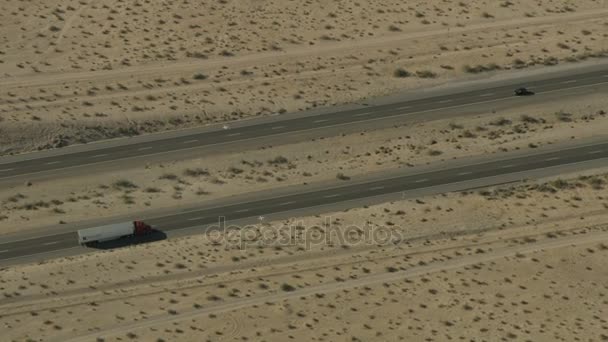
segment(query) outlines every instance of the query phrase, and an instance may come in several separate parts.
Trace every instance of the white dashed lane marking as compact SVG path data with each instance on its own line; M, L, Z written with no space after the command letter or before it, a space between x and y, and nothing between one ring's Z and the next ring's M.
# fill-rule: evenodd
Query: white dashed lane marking
M185 141L182 143L187 144L189 144L194 143L199 141L195 139L192 140Z
M12 171L15 169L4 169L0 170L0 172L5 172Z
M51 245L58 244L60 241L55 241L51 242L44 243L42 244L46 246Z
M195 221L204 219L206 217L197 217L188 219L190 221Z
M46 165L51 165L60 163L60 161L54 161L50 162L47 162Z
M143 147L138 149L138 151L149 150L147 149L152 149L152 147L148 146L150 147Z

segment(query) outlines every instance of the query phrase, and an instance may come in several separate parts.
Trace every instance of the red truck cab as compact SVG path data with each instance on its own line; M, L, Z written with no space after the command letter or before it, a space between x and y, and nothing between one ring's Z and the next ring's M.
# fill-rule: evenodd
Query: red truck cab
M152 230L151 226L147 224L142 221L133 221L134 230L134 234L133 235L137 236L146 235L152 232Z

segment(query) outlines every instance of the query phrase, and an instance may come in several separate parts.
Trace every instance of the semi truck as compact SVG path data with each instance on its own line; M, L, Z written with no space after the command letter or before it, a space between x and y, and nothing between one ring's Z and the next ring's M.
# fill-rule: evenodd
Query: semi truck
M136 237L146 235L152 232L151 226L141 221L133 221L131 222L125 222L79 230L78 233L79 244L82 246L88 246L103 242L114 240L126 237Z

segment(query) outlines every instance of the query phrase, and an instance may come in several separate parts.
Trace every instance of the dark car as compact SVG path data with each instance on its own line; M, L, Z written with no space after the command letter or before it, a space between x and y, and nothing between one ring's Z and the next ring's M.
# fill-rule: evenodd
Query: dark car
M520 88L515 89L515 91L514 91L516 96L523 96L534 95L534 92L524 87L520 87Z

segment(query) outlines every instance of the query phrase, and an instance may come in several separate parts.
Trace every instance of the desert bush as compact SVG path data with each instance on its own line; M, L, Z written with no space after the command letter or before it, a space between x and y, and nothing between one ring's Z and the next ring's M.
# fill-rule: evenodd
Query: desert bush
M477 136L476 134L468 130L466 130L463 132L463 136L467 138L476 138Z
M509 125L512 123L511 120L504 118L501 117L489 123L492 125L497 126L502 126Z
M272 165L285 164L289 162L287 158L283 156L278 156L268 161L268 163Z
M521 116L521 121L528 123L533 123L535 124L540 123L540 120L533 117L529 115L525 115L525 114Z
M336 178L340 180L350 180L350 177L342 173L337 173Z
M468 73L476 73L487 72L496 70L500 70L501 68L500 66L494 63L489 63L491 64L483 65L475 65L477 66L465 65L463 68L464 71Z
M158 178L161 180L177 180L178 178L178 176L172 173L165 173Z
M403 78L411 76L411 73L408 71L402 68L399 68L394 71L394 76L399 78Z
M228 172L232 173L233 174L240 174L244 172L244 170L233 166L232 166L228 168Z
M422 78L436 78L437 76L438 75L434 72L430 70L419 70L421 71L416 71L416 76Z
M571 122L572 120L572 115L573 114L562 111L558 111L560 112L556 112L555 115L559 121L564 122Z
M207 79L207 76L206 75L201 73L198 73L193 76L193 78L196 80L203 80Z
M551 56L549 57L548 57L543 60L543 64L546 66L551 66L559 64L559 62L558 58Z
M8 202L13 202L13 203L17 202L22 199L25 199L26 197L26 196L20 193L18 193L12 196L7 199Z
M449 126L452 129L462 129L465 127L462 124L450 123Z
M186 176L193 177L208 176L211 174L206 169L198 168L189 168L185 170L184 170L183 174Z
M113 183L113 187L117 189L134 189L139 187L134 183L130 181L125 179L121 179Z
M198 52L186 52L186 56L190 58L204 59L208 59L208 57L206 54Z
M281 286L281 290L285 291L286 292L291 292L296 290L297 289L293 286L289 284L285 283L284 282Z

